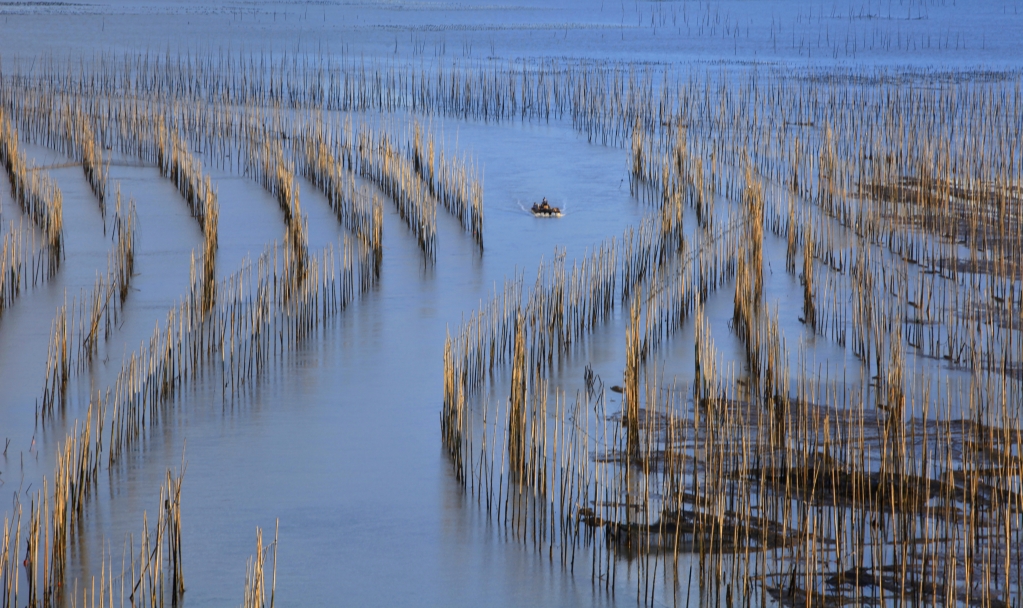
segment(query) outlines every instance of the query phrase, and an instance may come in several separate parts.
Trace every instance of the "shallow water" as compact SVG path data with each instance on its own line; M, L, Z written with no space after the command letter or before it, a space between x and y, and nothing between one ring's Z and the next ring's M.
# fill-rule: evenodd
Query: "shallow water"
M442 396L444 335L518 271L529 286L540 262L564 247L569 261L640 220L651 208L629 195L626 149L591 144L566 122L498 124L437 118L432 125L451 149L472 154L485 177L485 253L439 208L436 265L427 264L392 204L385 204L383 269L380 284L233 399L225 400L219 386L198 383L184 390L137 454L101 481L72 560L71 577L97 576L103 546L118 563L125 534L139 532L143 510L154 514L165 471L185 462L183 509L186 606L221 606L241 601L246 560L254 550L254 529L280 527L276 596L282 605L579 606L633 604L633 592L608 596L583 567L573 574L534 548L514 541L465 495L441 446L438 419ZM0 3L0 58L25 65L42 58L169 49L291 50L434 61L456 58L573 57L667 62L695 60L700 71L752 60L798 66L823 63L1017 67L1023 51L1018 3L934 4L851 3L836 8L794 2L750 7L746 2L604 3L487 3L226 4L133 2L37 4ZM43 382L50 325L59 304L89 287L106 266L109 238L80 166L51 169L64 195L67 257L57 277L19 299L0 321L0 441L11 440L0 466L0 499L36 489L43 475L50 475L64 427L38 428L34 413ZM139 220L137 275L122 319L89 375L76 379L77 401L112 384L123 358L145 340L187 289L191 254L203 237L175 188L154 169L114 155L110 176L137 205ZM221 204L218 277L226 277L283 233L283 216L274 199L252 180L207 164ZM568 356L550 381L569 395L582 388L587 363L610 385L619 383L625 360L624 319L617 317ZM784 240L766 236L765 301L791 313L800 304L797 279L784 272ZM306 179L299 182L313 250L339 241L343 233L324 199ZM656 368L662 377L692 380L692 324L659 350ZM799 341L809 342L812 360L844 370L852 355L810 335L789 313L782 323L795 361ZM740 348L728 327L732 295L727 288L712 296L706 307L718 350L728 355ZM526 209L543 195L565 212L559 220L536 219ZM68 159L38 146L25 147L39 165L63 165ZM5 186L0 195L3 222L20 217ZM879 39L895 33L899 47L881 49ZM868 47L853 52L839 38ZM66 420L85 415L73 407ZM500 382L490 398L503 398Z

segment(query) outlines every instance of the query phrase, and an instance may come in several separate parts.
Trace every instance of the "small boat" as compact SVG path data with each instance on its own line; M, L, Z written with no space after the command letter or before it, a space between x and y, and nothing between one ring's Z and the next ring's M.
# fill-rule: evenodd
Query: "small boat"
M560 217L562 214L560 208L551 206L547 201L545 197L540 204L534 203L531 208L532 215L539 217Z

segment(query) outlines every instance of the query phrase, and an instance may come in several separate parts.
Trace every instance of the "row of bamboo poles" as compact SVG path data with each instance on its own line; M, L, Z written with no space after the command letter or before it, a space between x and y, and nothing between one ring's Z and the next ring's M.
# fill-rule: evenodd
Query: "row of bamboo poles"
M385 131L375 132L364 126L350 138L346 138L345 143L350 148L343 157L353 160L349 165L362 176L371 180L379 186L382 192L394 201L399 215L409 227L424 255L432 262L436 257L436 221L437 199L431 194L428 186L417 173L413 162L401 150L400 144Z
M19 145L19 133L4 110L0 108L0 161L10 181L12 194L22 211L42 232L47 251L46 263L40 266L41 275L38 281L45 281L57 271L63 258L63 220L62 197L60 190L45 172L29 164ZM33 283L35 283L35 272L33 272Z
M413 110L418 113L442 112L446 114L490 120L524 116L547 118L563 115L573 93L563 76L564 66L556 61L438 63L434 65L369 60L342 56L321 56L312 64L307 56L246 53L230 56L217 53L182 56L130 53L122 56L96 56L70 70L59 62L36 67L32 74L24 74L17 65L4 79L19 86L29 85L68 91L85 99L100 99L116 90L130 98L161 97L183 100L225 103L234 107L255 106L291 108L315 108L345 112ZM574 80L587 71L588 66L569 75Z
M379 198L371 193L368 187L357 185L355 175L345 167L337 151L336 143L332 140L328 143L327 138L332 134L319 124L308 129L303 137L302 174L323 192L340 223L373 252L374 266L374 277L379 278L382 255L383 208Z
M210 177L204 174L201 160L191 153L187 144L176 130L167 126L165 118L156 122L155 133L156 162L162 174L173 182L187 204L191 214L196 220L203 234L203 241L201 279L203 309L207 311L213 308L216 298L216 254L218 246L219 205Z
M46 376L41 401L37 404L36 419L44 424L53 416L65 414L69 384L75 374L88 370L99 353L100 346L108 340L113 329L119 324L128 295L134 273L137 230L137 215L133 198L123 207L121 195L118 188L113 222L112 246L108 256L108 268L106 274L97 276L93 288L68 302L66 294L64 303L58 309L52 325L47 357Z
M225 396L232 394L261 374L266 368L322 329L325 322L345 309L366 282L359 277L374 274L373 252L346 242L339 249L329 245L320 255L306 253L303 273L295 271L296 257L287 241L282 245L274 243L253 263L248 263L218 285L218 306L204 314L193 263L193 287L182 303L170 311L165 322L157 325L150 339L126 358L114 386L108 461L112 466L164 418L159 412L172 409L179 390L197 380L220 378Z
M483 183L474 166L459 159L450 157L446 159L443 148L438 151L432 129L424 129L418 120L414 120L411 128L412 134L409 140L409 153L414 169L425 182L431 194L439 201L457 218L462 226L473 238L482 251L483 245Z

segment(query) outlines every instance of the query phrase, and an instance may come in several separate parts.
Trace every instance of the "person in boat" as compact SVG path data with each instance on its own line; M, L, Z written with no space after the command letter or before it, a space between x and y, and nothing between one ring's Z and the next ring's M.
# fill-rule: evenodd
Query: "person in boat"
M551 207L549 202L548 204L545 196L539 205L533 202L533 206L529 209L536 215L556 215L562 212L556 207Z

